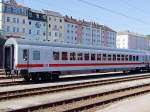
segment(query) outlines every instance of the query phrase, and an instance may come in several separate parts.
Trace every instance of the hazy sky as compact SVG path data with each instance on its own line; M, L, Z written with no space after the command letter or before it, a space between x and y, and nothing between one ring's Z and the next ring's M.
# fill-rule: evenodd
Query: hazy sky
M101 23L99 24L104 24L112 28L117 31L128 30L135 32L137 32L143 34L150 34L150 0L83 0L97 5L99 7L103 7L111 10L113 13L108 12L99 8L88 5L81 2L79 1L81 0L16 0L20 3L22 3L26 5L31 8L36 9L48 9L54 11L60 12L63 16L64 15L72 16L78 19L84 19L90 21L95 21ZM115 13L114 12L120 13L126 16L128 17L126 17L122 16ZM133 19L128 19L131 18Z

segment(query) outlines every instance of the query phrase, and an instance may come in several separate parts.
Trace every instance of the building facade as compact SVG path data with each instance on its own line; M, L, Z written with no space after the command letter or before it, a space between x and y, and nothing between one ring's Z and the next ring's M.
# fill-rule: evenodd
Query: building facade
M127 31L123 31L125 32L118 32L117 37L117 48L130 49L144 50L148 50L148 38L147 38L143 35L138 34L133 32Z
M116 48L116 38L117 32L106 26L102 26L102 31L101 35L102 33L102 38L101 42L103 47L107 47Z
M25 38L27 37L27 33L28 27L27 29L28 24L27 26L28 20L28 8L20 5L15 2L14 0L11 0L7 2L1 2L0 5L1 12L0 13L1 13L0 16L1 14L0 21L0 26L1 34L6 37L13 37L11 36L18 38Z
M1 1L0 4L0 11L1 9L0 16L0 27L1 35L8 37L22 38L25 39L33 41L44 41L53 42L66 43L83 45L87 45L103 47L108 47L115 48L116 46L116 32L110 28L106 26L93 22L89 22L84 20L79 20L71 17L65 16L66 17L63 16L58 12L51 11L47 10L37 11L39 10L34 10L30 8L20 5L14 0L8 0L7 2Z
M101 26L92 22L88 22L83 20L78 20L74 18L70 17L70 18L67 16L65 16L65 41L66 43L75 44L86 45L97 46L101 46Z
M43 10L44 12L47 16L47 41L52 42L58 42L63 43L64 41L64 19L62 15L60 13L52 11L47 10Z
M28 35L27 39L35 41L46 41L46 37L47 29L46 31L47 27L47 18L46 14L43 13L43 12L35 10L29 9L28 12L28 24L27 22L28 26Z

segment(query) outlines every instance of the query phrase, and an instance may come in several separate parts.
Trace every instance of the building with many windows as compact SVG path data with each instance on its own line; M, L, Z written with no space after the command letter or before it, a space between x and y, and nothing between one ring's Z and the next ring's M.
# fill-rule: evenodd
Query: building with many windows
M54 42L64 42L64 19L62 15L60 13L52 11L47 10L43 10L44 12L47 16L47 41Z
M47 18L46 14L43 13L43 12L35 10L29 9L28 12L28 24L27 22L28 26L28 35L27 39L37 41L46 41L47 25Z
M133 32L127 31L123 31L125 32L118 32L117 37L117 48L130 49L144 50L148 50L148 45L149 47L148 42L148 38L147 38L143 35L138 34Z
M116 48L116 38L117 32L106 26L102 26L102 34L101 32L102 36L102 41L101 39L102 46L106 47L115 48Z
M70 18L67 16L65 16L65 42L68 43L75 44L86 45L101 46L101 26L92 22L88 22L83 20L78 20L74 18L70 17Z
M1 1L0 4L0 11L1 9L0 13L1 17L0 15L0 28L1 34L7 37L25 38L27 37L27 33L28 27L27 29L28 24L27 26L28 20L28 8L18 4L13 0L11 0L7 2Z
M39 10L34 10L30 8L20 5L14 0L8 0L7 2L1 1L0 4L0 11L1 9L0 16L0 27L1 35L8 37L22 38L34 41L44 41L53 42L66 43L93 46L108 47L115 48L116 46L116 32L110 28L106 26L93 22L89 22L84 20L79 20L72 17L64 16L66 17L63 16L58 12L51 11L47 10L37 11Z

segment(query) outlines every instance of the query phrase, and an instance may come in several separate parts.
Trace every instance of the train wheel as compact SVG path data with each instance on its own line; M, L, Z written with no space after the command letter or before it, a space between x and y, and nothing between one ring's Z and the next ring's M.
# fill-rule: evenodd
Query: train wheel
M60 72L53 72L52 75L52 80L55 81L59 80L59 78Z
M37 82L39 81L39 77L38 74L32 74L31 77L32 81Z
M40 77L42 82L43 81L48 81L49 79L47 78L49 78L47 74L42 74Z
M24 80L28 82L30 81L30 77L24 77Z

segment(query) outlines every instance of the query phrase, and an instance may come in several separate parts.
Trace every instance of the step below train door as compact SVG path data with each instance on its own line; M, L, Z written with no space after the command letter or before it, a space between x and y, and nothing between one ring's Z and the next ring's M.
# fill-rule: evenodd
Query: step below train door
M14 69L14 46L12 45L8 45L10 46L5 46L4 49L4 67L7 75L8 72L9 76Z

